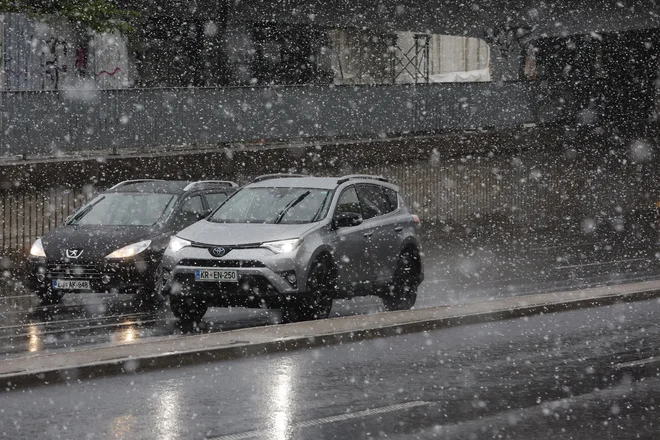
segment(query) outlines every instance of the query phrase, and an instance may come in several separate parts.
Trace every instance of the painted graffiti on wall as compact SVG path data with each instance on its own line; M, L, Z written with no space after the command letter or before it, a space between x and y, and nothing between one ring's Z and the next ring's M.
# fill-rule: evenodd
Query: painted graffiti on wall
M76 32L72 26L66 22L49 21L45 23L23 14L0 14L0 43L4 42L4 51L0 49L0 55L4 54L0 66L0 89L13 90L58 90L76 88L124 88L129 86L128 77L128 55L126 39L120 35L104 35L96 34L90 37L87 32Z

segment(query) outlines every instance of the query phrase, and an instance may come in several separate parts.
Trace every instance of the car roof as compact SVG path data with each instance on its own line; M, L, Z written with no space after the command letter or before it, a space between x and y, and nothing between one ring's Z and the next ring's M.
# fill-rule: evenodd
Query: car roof
M246 185L246 188L271 187L306 188L329 189L335 189L342 184L346 182L375 184L385 186L394 189L398 191L398 187L393 184L366 178L352 178L349 180L342 177L321 177L308 176L304 177L275 178L262 180Z
M222 190L233 191L237 188L230 186L217 184L212 181L202 181L198 182L194 181L178 180L148 180L144 180L124 181L111 188L105 192L122 193L153 193L164 194L181 195L190 191L197 190Z

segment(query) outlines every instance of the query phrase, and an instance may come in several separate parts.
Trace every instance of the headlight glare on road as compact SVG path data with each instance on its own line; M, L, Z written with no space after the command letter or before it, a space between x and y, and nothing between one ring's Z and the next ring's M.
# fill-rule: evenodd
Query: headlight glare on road
M284 240L264 243L260 246L270 250L276 253L286 253L291 252L299 247L302 242L302 239L290 239Z
M172 236L174 237L171 237L170 242L168 247L168 251L175 253L179 252L183 248L191 245L191 242L187 240L182 239L176 236Z
M132 257L139 254L148 248L151 243L151 240L146 240L128 245L117 250L106 256L106 258L111 259L120 259Z
M38 238L33 244L30 250L30 256L37 257L46 257L45 250L44 250L42 242L40 238Z

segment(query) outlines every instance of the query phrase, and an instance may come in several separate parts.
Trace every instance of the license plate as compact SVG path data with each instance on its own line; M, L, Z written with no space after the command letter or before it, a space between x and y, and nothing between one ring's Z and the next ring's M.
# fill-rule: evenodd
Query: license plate
M195 270L195 281L204 282L238 282L238 274L236 270Z
M53 288L56 289L81 290L91 290L90 282L87 280L61 280L57 279L53 281Z

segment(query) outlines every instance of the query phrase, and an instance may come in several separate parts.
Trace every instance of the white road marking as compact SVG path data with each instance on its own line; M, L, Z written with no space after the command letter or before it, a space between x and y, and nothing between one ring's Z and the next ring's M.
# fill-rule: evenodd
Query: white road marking
M615 368L621 369L622 368L627 368L641 366L649 364L658 363L660 363L660 357L650 357L652 358L647 358L645 359L615 364Z
M584 242L586 243L569 244L565 244L549 246L532 248L526 249L529 251L545 251L554 249L569 248L579 247L592 246L602 244L599 242Z
M612 261L608 261L582 264L566 266L556 266L553 268L557 270L562 269L567 269L584 267L602 265L622 263L638 261L644 261L649 260L646 258L638 258L634 259L618 260Z
M419 401L414 401L398 404L365 410L352 413L348 413L300 422L290 423L289 429L296 429L317 426L321 425L366 417L418 407L429 405L433 402ZM240 440L254 438L272 438L273 431L269 430L254 430L241 433L210 437L207 437L208 440Z

